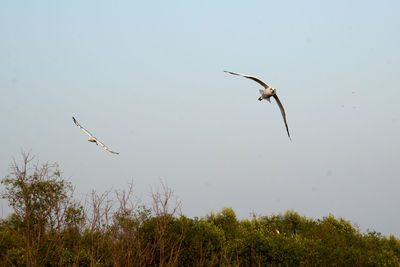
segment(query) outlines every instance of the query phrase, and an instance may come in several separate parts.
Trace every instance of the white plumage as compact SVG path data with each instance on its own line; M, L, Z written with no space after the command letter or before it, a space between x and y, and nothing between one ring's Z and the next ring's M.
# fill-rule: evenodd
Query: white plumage
M81 126L76 120L74 117L72 117L73 121L78 128L79 128L89 136L88 142L95 142L96 144L100 144L104 149L114 154L120 154L117 152L115 152L111 150L96 138L88 131Z
M255 81L264 87L264 90L259 90L259 91L261 95L258 99L260 101L264 99L265 99L270 102L270 98L272 95L276 101L280 109L285 125L288 136L291 141L291 139L287 122L287 118L285 110L282 103L281 102L276 93L276 88L273 88L258 78L253 76L242 74L232 72L228 71L224 71L224 72L235 75L241 76L252 80Z

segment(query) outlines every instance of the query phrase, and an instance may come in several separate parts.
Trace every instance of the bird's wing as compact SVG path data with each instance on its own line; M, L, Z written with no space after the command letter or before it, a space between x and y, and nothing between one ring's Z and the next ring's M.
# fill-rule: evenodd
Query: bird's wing
M251 79L255 81L261 85L265 88L270 88L270 86L261 80L256 77L248 75L236 73L228 71L224 71L224 72L235 75L241 76L246 78Z
M115 152L111 150L101 142L100 141L96 139L96 142L101 145L104 149L114 154L120 154L117 152Z
M291 141L291 139L289 131L287 122L287 118L285 110L281 102L276 94L273 95L273 96L275 99L279 107L285 124L288 136Z
M85 129L78 123L74 117L72 117L73 121L78 128L79 128L84 132L90 137L97 140L90 132Z

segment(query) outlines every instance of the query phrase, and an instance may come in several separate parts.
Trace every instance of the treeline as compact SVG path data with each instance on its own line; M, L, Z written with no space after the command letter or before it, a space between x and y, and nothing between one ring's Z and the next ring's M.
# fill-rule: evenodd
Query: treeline
M225 208L217 213L212 213L200 218L188 218L180 213L180 204L173 201L173 193L164 183L160 190L152 193L153 202L151 207L140 206L134 198L131 184L126 190L98 194L93 192L87 201L81 202L74 200L72 185L62 178L57 165L35 163L30 155L24 155L22 164L12 163L10 174L2 180L3 189L2 197L7 199L14 212L0 221L0 266L7 266L400 266L400 241L393 236L387 237L375 232L362 233L348 221L330 216L317 220L304 217L293 211L288 211L282 215L255 216L251 219L238 220L232 208Z

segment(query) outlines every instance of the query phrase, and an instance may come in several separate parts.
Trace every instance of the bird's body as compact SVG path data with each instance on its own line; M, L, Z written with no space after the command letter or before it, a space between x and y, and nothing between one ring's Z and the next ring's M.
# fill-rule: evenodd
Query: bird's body
M89 136L89 137L88 141L96 143L96 145L100 145L99 144L106 150L114 154L120 154L117 152L115 152L111 150L96 138L88 131L79 124L74 117L72 117L73 121L78 128L79 128Z
M270 102L270 97L274 95L275 94L275 90L272 88L267 88L264 90L259 90L259 91L261 95L258 99L260 101L262 101L264 99Z
M253 76L242 74L227 71L223 71L230 74L244 77L252 80L258 83L265 88L263 89L265 90L259 90L259 91L261 95L258 99L260 102L264 99L270 102L270 98L272 95L276 101L280 109L285 125L288 136L290 140L292 140L291 139L287 123L287 118L285 110L281 102L276 93L276 88L273 88L258 78Z

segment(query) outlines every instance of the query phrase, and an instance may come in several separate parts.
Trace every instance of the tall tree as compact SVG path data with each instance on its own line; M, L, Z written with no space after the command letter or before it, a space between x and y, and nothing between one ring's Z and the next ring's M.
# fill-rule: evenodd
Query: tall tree
M10 174L1 181L5 188L2 197L8 200L9 204L13 209L19 226L19 230L24 237L25 253L25 260L26 266L40 266L49 261L49 258L54 256L59 257L55 251L60 250L62 245L60 241L61 233L71 222L71 214L78 212L80 214L81 207L71 200L72 192L72 186L61 177L61 173L57 164L44 163L40 165L38 161L34 161L34 157L22 152L22 164L18 164L14 159L10 168Z

